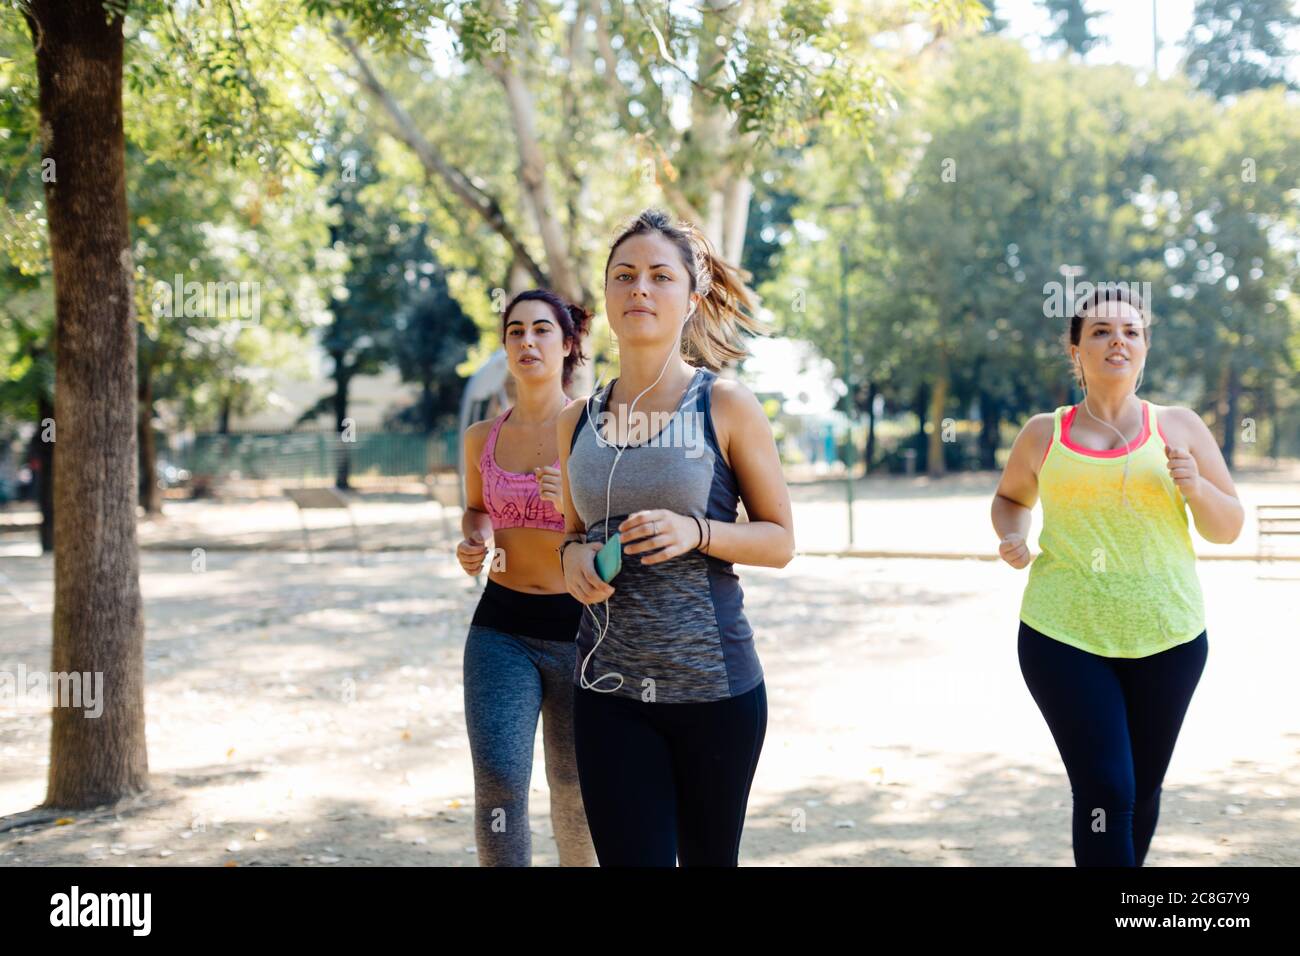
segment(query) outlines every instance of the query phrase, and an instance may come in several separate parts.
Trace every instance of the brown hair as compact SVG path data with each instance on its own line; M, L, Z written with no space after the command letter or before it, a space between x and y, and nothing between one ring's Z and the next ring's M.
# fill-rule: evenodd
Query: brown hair
M666 212L653 208L644 211L623 229L611 245L605 268L606 282L614 253L620 244L633 236L654 232L660 233L678 249L690 279L690 292L700 292L701 302L684 327L681 350L689 362L717 371L726 363L744 358L749 354L744 342L744 335L766 334L768 329L757 316L757 298L746 283L752 276L746 271L730 264L717 255L707 237L692 224L684 221L674 222Z
M551 309L567 343L572 342L571 352L564 358L562 384L567 387L571 381L573 369L587 358L582 352L582 340L588 330L593 313L581 306L569 303L555 293L545 289L535 289L522 292L515 296L504 311L501 322L501 329L503 333L511 311L522 301L541 301Z

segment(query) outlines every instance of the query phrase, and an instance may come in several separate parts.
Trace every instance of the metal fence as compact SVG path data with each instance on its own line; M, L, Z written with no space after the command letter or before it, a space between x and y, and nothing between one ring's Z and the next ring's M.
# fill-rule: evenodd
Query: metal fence
M250 480L333 479L345 455L349 458L349 473L354 476L415 477L457 468L459 439L455 428L429 433L414 433L358 430L349 435L333 431L200 433L174 453L174 464L189 471L193 477L214 477Z

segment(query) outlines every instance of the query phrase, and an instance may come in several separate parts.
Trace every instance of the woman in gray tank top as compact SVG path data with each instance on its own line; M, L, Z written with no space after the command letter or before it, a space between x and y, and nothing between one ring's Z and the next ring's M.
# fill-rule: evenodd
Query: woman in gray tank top
M605 270L606 310L619 346L620 378L560 415L558 433L567 534L559 555L568 590L586 606L579 635L574 708L575 753L590 831L601 865L736 865L747 800L766 729L766 690L734 563L784 567L794 553L790 499L767 417L750 390L715 373L726 362L745 357L742 334L757 332L756 304L739 271L717 257L703 234L655 209L639 216L613 243ZM597 572L596 555L617 532L621 540L622 568L607 584ZM736 522L741 500L749 520Z

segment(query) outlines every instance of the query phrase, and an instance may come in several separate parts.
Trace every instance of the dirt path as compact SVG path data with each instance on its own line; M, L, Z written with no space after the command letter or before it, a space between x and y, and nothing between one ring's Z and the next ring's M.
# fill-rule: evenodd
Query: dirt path
M156 790L116 813L78 814L70 825L0 833L0 864L475 865L471 823L472 785L461 698L461 647L477 591L442 552L372 555L363 568L340 551L311 566L292 553L211 552L200 574L186 552L144 552L141 576L147 605L147 732ZM745 865L1069 865L1069 789L1052 741L1020 678L1014 648L1014 624L1023 578L1001 565L979 562L799 558L783 571L743 569L747 601L767 675L771 721L750 804L742 861ZM1171 766L1150 865L1300 864L1300 710L1293 686L1300 648L1285 632L1298 582L1259 579L1255 565L1217 562L1200 567L1209 609L1210 659ZM31 610L0 594L0 667L49 668L50 559L24 557L2 567ZM47 714L23 710L0 721L0 816L25 810L43 798L49 723ZM555 864L539 745L531 806L536 864Z

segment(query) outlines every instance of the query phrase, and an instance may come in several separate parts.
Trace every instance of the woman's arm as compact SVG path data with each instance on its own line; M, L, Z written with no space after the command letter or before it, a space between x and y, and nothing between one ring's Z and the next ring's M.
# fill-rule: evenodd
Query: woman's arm
M466 504L461 521L463 540L458 544L456 552L458 560L466 572L472 575L480 573L487 552L486 543L493 538L493 527L482 496L482 484L479 462L486 439L491 427L491 422L478 422L467 428L464 438L464 451Z
M994 529L1000 539L999 556L1017 570L1028 565L1031 559L1027 539L1031 528L1032 510L1038 498L1037 471L1050 441L1054 427L1054 417L1050 415L1035 415L1022 429L1014 443L992 503L991 516Z
M713 418L724 458L735 473L748 522L708 521L707 554L730 563L784 568L794 556L795 542L791 501L770 423L759 401L747 387L735 381L717 379L712 388Z
M571 495L568 464L573 435L584 406L580 400L568 405L557 420L557 446L560 462L562 502L565 519L565 542L574 541L579 542L563 548L559 557L567 588L572 596L584 604L598 603L608 599L616 590L600 578L595 569L594 555L603 546L598 542L586 543L586 528L578 515Z
M582 402L573 402L562 411L557 420L557 449L560 462L562 509L565 519L565 539L585 540L585 525L577 514L571 495L568 472L568 463L573 434L582 410Z
M1214 543L1226 544L1237 540L1244 522L1244 509L1236 495L1235 487L1219 447L1212 434L1199 415L1190 409L1169 408L1164 410L1166 421L1172 425L1165 450L1171 476L1190 507L1197 530L1205 540Z
M624 547L624 553L634 555L661 548L659 553L641 559L645 565L660 563L699 546L710 556L730 563L776 567L785 567L794 555L793 519L790 499L771 429L764 411L751 391L739 383L720 379L712 385L713 420L724 458L735 473L749 522L705 521L657 509L632 514L619 526L625 542L637 542ZM651 528L662 529L658 535L649 535Z

